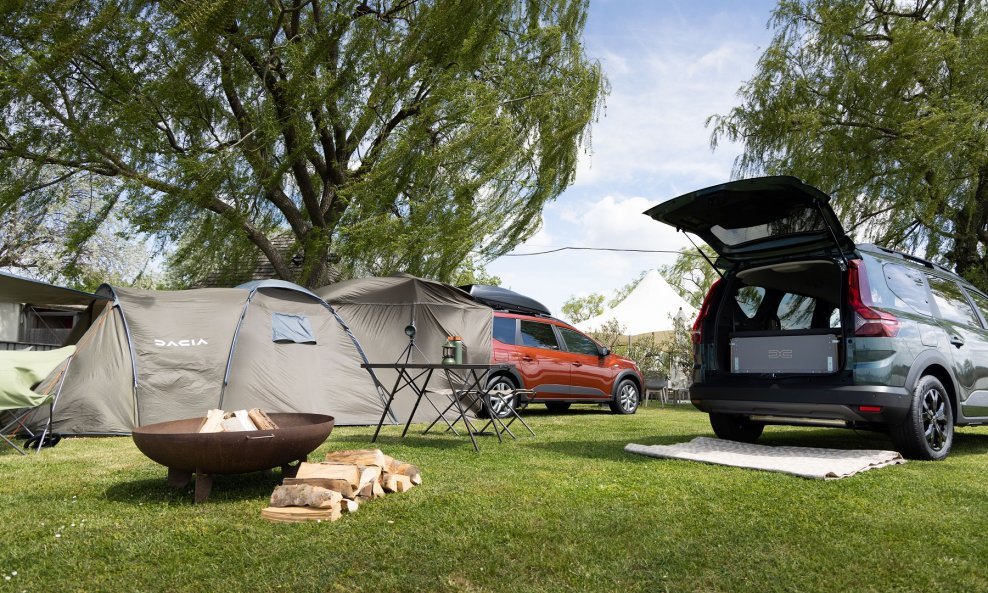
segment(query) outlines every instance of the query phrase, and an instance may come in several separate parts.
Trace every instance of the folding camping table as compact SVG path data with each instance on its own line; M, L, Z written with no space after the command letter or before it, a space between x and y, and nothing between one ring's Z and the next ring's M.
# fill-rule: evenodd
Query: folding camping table
M492 412L489 397L500 397L500 392L488 389L486 379L491 372L511 368L509 364L454 364L397 362L393 363L365 363L360 366L367 369L389 369L397 372L397 376L390 390L374 375L375 382L387 395L386 403L372 440L376 441L385 418L389 414L396 395L407 386L417 399L400 436L404 437L423 398L431 405L439 416L424 432L428 431L441 420L457 435L454 426L461 419L476 451L480 451L474 435L482 433L476 430L467 415L467 411L476 405L485 410L491 419L485 427L492 425L499 440L504 432L514 437L507 425ZM433 391L429 389L429 384L438 371L446 380L452 389ZM452 401L442 410L430 399L430 394L446 393ZM517 418L533 435L535 434L513 408L512 423ZM457 415L451 422L446 418L446 414L455 407Z

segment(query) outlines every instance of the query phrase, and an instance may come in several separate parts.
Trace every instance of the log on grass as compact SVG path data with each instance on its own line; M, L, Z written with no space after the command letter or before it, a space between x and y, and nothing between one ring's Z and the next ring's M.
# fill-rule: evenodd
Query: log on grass
M282 482L285 486L292 485L307 485L320 487L340 493L345 498L351 498L355 493L351 483L344 479L314 478L284 478Z
M270 500L270 507L305 507L324 508L339 507L343 497L341 493L333 490L307 484L300 484L296 485L282 485L275 488Z
M394 463L386 470L388 473L404 475L409 477L413 485L420 485L422 482L421 473L418 467L412 464L396 460L394 460Z
M377 466L387 470L394 463L394 459L384 453L379 449L363 449L359 450L353 450L333 451L326 453L325 462L342 463L349 463L362 466Z
M358 466L349 464L327 463L310 463L304 462L299 465L295 478L299 479L316 478L346 480L355 488L360 486L361 478L361 472Z
M341 516L341 506L338 504L330 508L286 507L270 507L266 508L261 511L261 516L266 519L276 522L328 521L337 521Z
M384 473L381 478L381 484L384 491L392 493L397 492L404 492L412 488L413 486L410 476L400 474Z

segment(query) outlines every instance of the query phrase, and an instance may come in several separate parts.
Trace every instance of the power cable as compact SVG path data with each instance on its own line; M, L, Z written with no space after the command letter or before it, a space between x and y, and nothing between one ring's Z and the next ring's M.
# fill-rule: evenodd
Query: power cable
M679 254L680 250L657 250L643 249L621 248L587 247L567 246L542 251L525 253L511 253L505 254L501 257L516 257L538 255L547 254L569 250L594 251L623 252L652 253L658 253Z

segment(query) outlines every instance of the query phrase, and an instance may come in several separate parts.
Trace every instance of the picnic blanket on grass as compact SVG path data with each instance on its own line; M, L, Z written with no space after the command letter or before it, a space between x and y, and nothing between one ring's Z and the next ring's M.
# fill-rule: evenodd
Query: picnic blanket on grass
M848 450L783 446L779 447L751 444L705 437L698 437L689 442L670 445L642 445L633 443L626 445L625 450L629 452L653 457L692 460L702 462L786 473L812 479L838 479L871 469L904 463L905 459L897 451L873 450Z

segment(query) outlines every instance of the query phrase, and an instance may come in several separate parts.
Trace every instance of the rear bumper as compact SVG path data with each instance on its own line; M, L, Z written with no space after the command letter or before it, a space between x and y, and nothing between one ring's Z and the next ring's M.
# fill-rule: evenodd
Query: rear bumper
M904 388L870 385L782 385L775 383L750 384L727 382L720 384L694 383L690 389L691 402L701 411L756 416L772 417L769 423L786 423L786 418L795 421L799 419L827 421L839 420L852 423L871 424L897 424L903 421L911 405L911 394ZM879 412L862 411L861 406L881 407Z

